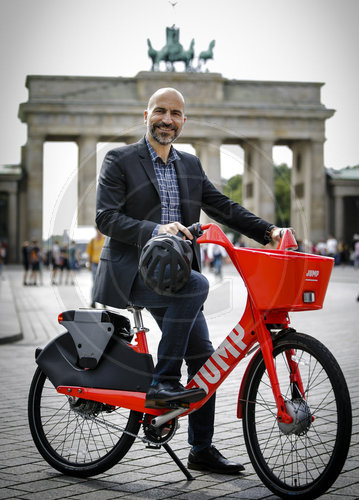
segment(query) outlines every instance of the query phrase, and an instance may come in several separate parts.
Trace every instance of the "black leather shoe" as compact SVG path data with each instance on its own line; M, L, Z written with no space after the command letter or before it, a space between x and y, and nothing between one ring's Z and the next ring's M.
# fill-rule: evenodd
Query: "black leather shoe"
M199 401L205 397L206 393L203 389L197 388L191 389L187 389L177 382L175 383L166 381L158 383L158 385L150 388L146 395L145 406L147 408L166 408L166 402L173 403L193 403Z
M197 453L192 451L189 453L187 468L194 470L205 470L217 473L224 474L237 474L245 469L243 465L239 463L232 462L227 459L212 445L210 447Z

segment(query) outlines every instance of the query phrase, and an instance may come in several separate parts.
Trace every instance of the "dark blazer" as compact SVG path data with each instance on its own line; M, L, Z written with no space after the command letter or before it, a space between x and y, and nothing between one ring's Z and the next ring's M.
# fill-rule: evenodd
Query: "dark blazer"
M96 206L96 222L99 229L107 237L102 251L94 288L94 297L97 302L117 308L123 308L127 306L132 285L138 270L138 262L142 247L151 237L156 226L161 223L161 205L157 178L144 138L137 143L114 149L108 152L104 160L99 178ZM181 199L182 223L187 226L199 221L201 208L205 211L211 218L263 244L265 232L270 223L256 216L218 191L206 176L197 157L187 153L177 151L180 158L175 163ZM194 244L193 268L199 270L201 266L199 245Z

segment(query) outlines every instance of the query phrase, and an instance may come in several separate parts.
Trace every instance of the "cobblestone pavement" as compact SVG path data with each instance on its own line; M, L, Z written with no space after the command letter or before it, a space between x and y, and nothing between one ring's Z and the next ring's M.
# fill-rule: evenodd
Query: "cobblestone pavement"
M215 439L214 443L225 456L242 461L246 467L245 474L238 476L224 476L194 472L196 480L188 482L164 450L147 450L141 442L136 442L124 459L106 473L89 479L77 479L62 475L50 467L41 457L34 446L27 423L27 399L30 382L35 368L34 351L37 346L43 346L52 338L63 330L57 323L57 313L70 308L87 306L89 301L90 276L85 269L77 275L75 285L51 286L48 273L44 272L42 287L22 287L22 274L19 266L6 269L4 281L0 282L0 337L9 339L8 332L19 338L9 318L18 322L23 338L19 341L0 345L1 400L0 425L0 499L87 499L158 499L170 497L178 499L252 499L275 498L258 478L247 456L240 421L235 417L239 383L245 367L241 364L218 390ZM333 486L322 498L329 499L353 499L359 497L359 372L358 368L359 304L356 300L359 290L359 273L349 268L334 268L323 311L291 314L292 325L299 330L313 335L326 344L340 363L348 383L353 405L353 428L352 443L347 461L341 474ZM235 277L231 268L226 267L223 281L217 282L210 276L212 286L206 309L213 342L215 347L239 320L239 313L232 308L234 303L244 305L244 290L239 278ZM181 422L181 427L171 442L171 446L185 463L189 450L186 439L187 430L186 422ZM152 330L149 336L150 350L154 355L159 336L150 317L145 312L144 321Z

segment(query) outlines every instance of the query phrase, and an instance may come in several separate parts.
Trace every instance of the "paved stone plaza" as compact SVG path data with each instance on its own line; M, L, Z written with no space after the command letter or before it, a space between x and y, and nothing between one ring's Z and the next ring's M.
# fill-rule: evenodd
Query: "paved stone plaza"
M239 385L245 366L240 365L219 389L217 403L215 444L226 457L237 459L246 465L244 475L232 476L194 472L195 480L188 482L164 450L147 450L141 442L136 443L122 461L106 473L90 479L79 479L63 476L49 466L38 453L32 441L27 422L27 397L32 375L35 369L34 353L36 346L42 346L64 329L57 324L57 315L63 310L87 306L89 302L90 272L81 270L76 279L76 286L51 286L48 272L44 270L42 287L22 286L22 269L14 266L5 270L4 279L0 283L0 357L2 410L0 416L0 499L98 499L158 499L171 497L178 499L252 499L275 498L267 488L262 485L248 459L243 439L241 423L236 417L236 408ZM358 366L359 304L356 300L359 290L359 273L350 268L334 268L323 310L310 313L291 314L292 325L300 331L312 334L328 346L339 362L347 379L353 406L353 427L352 444L344 470L328 493L321 497L327 499L353 499L359 497L359 373ZM211 274L211 292L205 309L215 347L239 320L239 312L234 310L233 304L243 306L244 289L240 281L229 266L225 269L223 281L217 284ZM181 422L181 427L170 443L185 464L189 449L186 439L186 421ZM149 316L144 313L145 324L151 328L149 336L150 350L154 355L159 336Z

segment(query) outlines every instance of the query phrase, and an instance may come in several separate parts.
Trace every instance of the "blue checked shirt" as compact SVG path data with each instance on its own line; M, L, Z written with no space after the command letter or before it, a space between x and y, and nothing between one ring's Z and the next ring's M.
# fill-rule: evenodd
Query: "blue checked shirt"
M181 222L182 217L181 212L180 199L180 195L174 161L180 159L175 149L172 146L170 152L166 165L163 161L157 154L146 138L145 139L154 168L159 186L161 203L161 225L167 224L176 221ZM153 232L153 236L157 235L159 224Z

